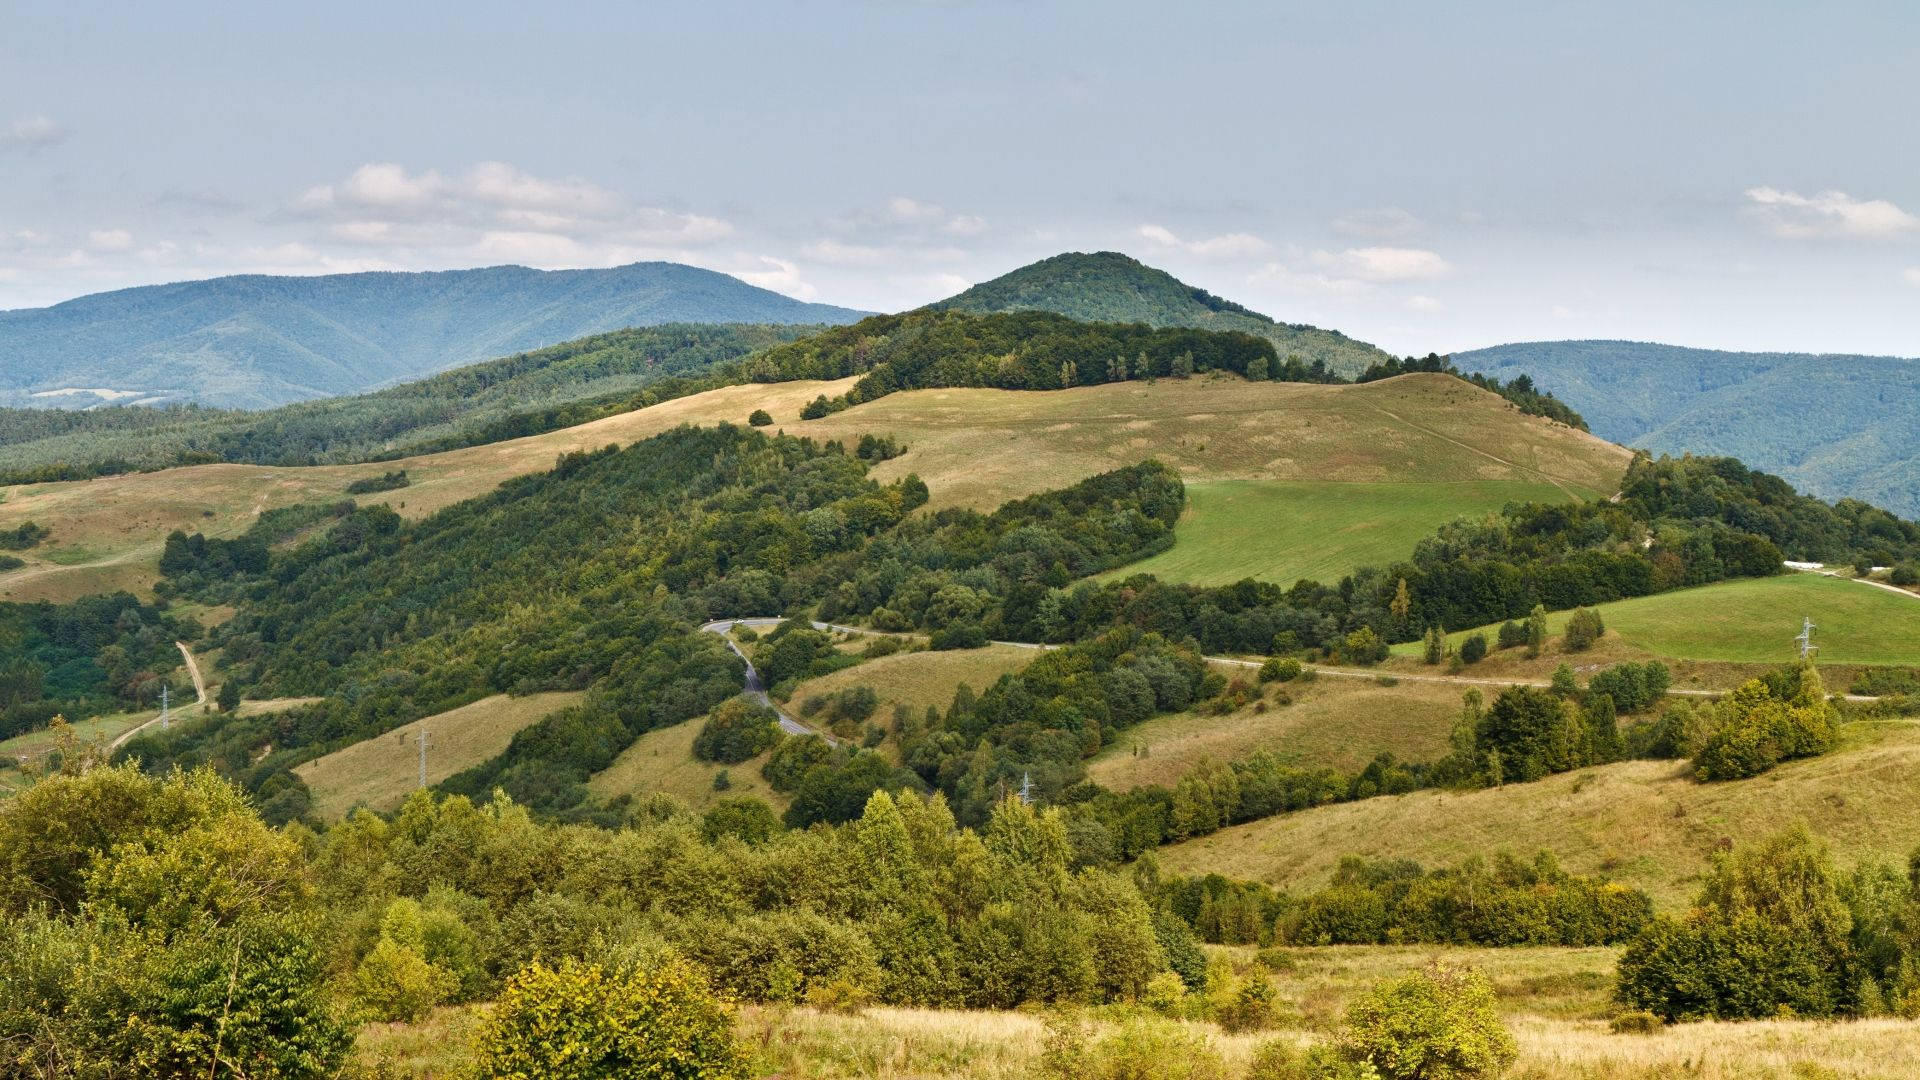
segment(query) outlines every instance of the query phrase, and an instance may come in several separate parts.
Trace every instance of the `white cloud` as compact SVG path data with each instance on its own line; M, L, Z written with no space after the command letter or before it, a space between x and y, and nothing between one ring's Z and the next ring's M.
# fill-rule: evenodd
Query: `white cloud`
M1392 283L1434 279L1451 274L1453 267L1437 253L1426 249L1375 246L1349 249L1339 252L1317 251L1312 257L1312 264L1330 275L1372 283Z
M1920 267L1911 267L1904 270L1903 277L1907 283L1916 287L1920 287Z
M1550 314L1556 320L1569 320L1582 318L1586 315L1583 311L1561 304L1552 305Z
M1331 224L1332 229L1339 234L1372 239L1403 239L1420 231L1423 226L1419 219L1403 208L1383 208L1358 210L1335 219Z
M1750 211L1775 235L1792 238L1835 237L1883 237L1903 234L1920 228L1920 219L1889 201L1855 199L1843 191L1831 190L1810 196L1768 187L1755 187L1746 192Z
M1155 224L1142 224L1135 231L1140 237L1162 248L1179 250L1201 258L1214 259L1242 259L1256 257L1268 251L1270 246L1258 237L1245 233L1229 233L1200 240L1184 240L1165 227Z
M1431 313L1445 310L1445 304L1438 299L1427 295L1414 295L1407 299L1404 306L1409 310L1426 313Z
M902 244L927 241L936 236L975 237L987 232L988 222L979 215L951 212L943 206L904 196L893 196L877 207L865 209L827 221L828 230L844 235L870 237L881 236Z
M953 216L941 227L941 231L949 235L965 237L976 236L986 231L987 223L984 218L976 215L959 214Z
M542 267L604 265L653 257L687 258L687 249L705 248L734 234L731 224L719 218L633 204L617 193L580 178L540 178L505 162L488 161L452 177L432 169L413 172L396 163L365 163L341 181L310 187L288 211L293 218L324 223L324 238L336 243L381 250L383 258L405 264L426 261L507 261Z
M37 115L17 119L0 129L0 152L15 150L30 152L57 146L70 137L70 131L47 116Z
M88 233L88 245L94 252L115 253L131 250L134 245L134 237L125 229L97 229Z
M1315 270L1296 267L1279 262L1270 262L1249 276L1248 284L1258 287L1269 287L1288 293L1335 296L1353 296L1370 291L1374 287L1356 279L1339 277Z

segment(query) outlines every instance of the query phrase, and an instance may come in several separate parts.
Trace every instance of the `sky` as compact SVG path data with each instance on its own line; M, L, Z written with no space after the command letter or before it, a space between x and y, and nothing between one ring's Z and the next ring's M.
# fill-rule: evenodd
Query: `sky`
M1062 250L1119 250L1284 321L1330 326L1404 355L1514 341L1609 337L1724 348L1920 355L1920 11L1916 3L1478 2L1193 3L821 0L583 3L109 4L0 0L0 309L36 306L106 289L219 275L519 265L561 269L662 258L710 267L794 296L874 310L903 310Z

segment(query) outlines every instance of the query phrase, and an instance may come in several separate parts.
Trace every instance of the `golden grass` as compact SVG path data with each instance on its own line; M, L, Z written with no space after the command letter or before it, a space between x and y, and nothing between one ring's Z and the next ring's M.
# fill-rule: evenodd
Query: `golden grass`
M1663 909L1676 910L1690 901L1709 854L1724 843L1748 840L1801 820L1828 842L1841 865L1872 859L1900 862L1920 843L1920 815L1915 812L1916 777L1920 777L1920 724L1898 722L1849 725L1844 749L1820 758L1788 763L1759 778L1714 784L1696 782L1684 762L1631 761L1565 774L1530 783L1464 793L1429 791L1341 804L1255 821L1161 850L1162 865L1179 873L1217 872L1299 890L1324 885L1341 856L1406 857L1434 866L1503 849L1525 854L1544 848L1555 853L1575 873L1602 873L1647 891Z
M1252 705L1223 716L1189 712L1156 717L1122 733L1116 743L1102 751L1089 768L1090 779L1118 791L1153 784L1169 787L1203 758L1224 764L1265 750L1293 763L1357 771L1383 750L1407 761L1428 761L1446 753L1449 733L1461 709L1462 687L1408 681L1389 687L1368 680L1325 677L1309 682L1266 687L1265 712ZM1294 699L1291 705L1276 704L1280 692Z
M704 722L704 717L643 734L606 769L591 778L587 787L597 797L606 801L625 794L637 797L658 793L671 795L694 809L703 810L721 798L747 796L760 798L782 810L790 801L772 789L759 772L772 751L736 765L726 766L694 759L691 747ZM730 785L726 790L715 790L714 779L722 771L728 774Z
M359 805L382 811L396 808L418 784L417 738L421 729L428 731L427 782L431 785L504 752L515 733L550 714L578 702L584 696L576 692L550 692L517 697L496 695L414 722L301 765L294 770L312 791L314 812L322 818L339 819Z
M1229 1036L1210 1023L1184 1023L1217 1051L1231 1080L1245 1077L1254 1052L1268 1038L1299 1042L1323 1036L1347 1000L1376 981L1404 974L1435 957L1476 965L1494 982L1504 1020L1518 1042L1519 1058L1509 1076L1518 1080L1801 1080L1911 1077L1920 1053L1920 1022L1896 1020L1826 1022L1786 1020L1675 1025L1648 1035L1613 1035L1596 1015L1606 1009L1604 988L1611 980L1612 950L1353 949L1330 957L1327 950L1293 950L1294 968L1274 976L1283 1005L1296 1005L1292 1024L1274 1031ZM748 1005L736 1013L736 1035L753 1061L751 1075L784 1078L904 1080L956 1077L971 1080L1024 1080L1039 1075L1046 1031L1042 1016L1032 1012L994 1012L876 1007L848 1015L795 1007ZM472 1040L486 1006L439 1008L419 1024L372 1024L361 1029L353 1049L356 1063L394 1077L441 1080L469 1074ZM1099 1009L1088 1017L1096 1035L1109 1031L1125 1012ZM1310 1037L1298 1025L1304 1023L1321 1033ZM1547 1014L1529 1007L1546 1001Z
M1190 478L1343 483L1513 483L1529 494L1549 482L1572 496L1611 493L1628 463L1628 452L1584 433L1522 413L1498 397L1446 376L1415 375L1358 386L1252 383L1230 377L1120 384L1047 392L958 389L902 392L815 421L798 421L800 406L820 394L841 394L853 380L728 387L556 432L494 444L365 465L297 468L215 465L8 489L0 508L0 528L35 519L56 529L47 546L26 555L31 564L0 577L0 599L64 599L105 588L150 588L162 540L173 528L234 536L268 507L343 498L350 480L403 467L414 482L405 489L363 497L414 518L488 491L507 478L548 468L560 453L646 438L683 423L741 422L753 408L767 408L784 431L851 442L866 432L895 435L910 446L907 454L874 469L882 481L917 472L930 486L935 506L995 507L1012 498L1063 487L1097 473L1158 456Z
M508 478L550 468L561 453L641 440L684 423L744 422L751 409L764 406L779 416L797 417L800 406L821 393L841 393L852 380L729 387L537 436L378 463L343 466L281 467L223 464L178 468L90 480L8 487L0 504L0 528L32 520L54 529L44 546L24 554L30 565L0 576L0 600L66 600L90 593L125 588L141 593L151 590L164 537L175 528L226 537L242 533L263 510L286 505L341 500L351 480L406 469L412 484L399 490L355 497L362 504L385 503L411 519L488 492Z
M1040 655L1037 650L1009 645L991 645L976 649L895 653L798 684L789 701L793 711L809 698L859 686L871 687L881 699L875 719L887 720L893 704L904 704L918 711L930 705L946 711L959 684L966 683L979 693L1007 674L1016 673Z

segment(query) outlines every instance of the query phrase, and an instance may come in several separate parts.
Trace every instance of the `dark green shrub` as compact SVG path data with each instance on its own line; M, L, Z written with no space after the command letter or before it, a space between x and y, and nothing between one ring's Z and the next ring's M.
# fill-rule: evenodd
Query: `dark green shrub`
M1474 664L1485 658L1488 652L1488 641L1484 634L1477 633L1467 637L1460 645L1460 655L1463 661L1468 664Z
M1592 646L1604 633L1604 626L1600 614L1595 610L1585 607L1576 609L1570 617L1563 635L1563 646L1570 651L1582 651Z
M725 764L737 764L748 760L773 747L781 738L776 713L744 695L725 702L710 713L693 743L693 754L697 759Z
M769 412L761 408L757 408L750 413L748 420L749 425L755 427L771 426L773 419Z

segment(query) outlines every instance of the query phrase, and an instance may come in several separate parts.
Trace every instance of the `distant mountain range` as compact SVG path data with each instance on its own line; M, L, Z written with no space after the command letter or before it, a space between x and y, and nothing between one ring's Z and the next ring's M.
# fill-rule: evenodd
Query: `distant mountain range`
M1910 518L1920 517L1920 359L1830 354L1731 352L1622 341L1567 341L1510 344L1453 355L1459 368L1508 378L1523 372L1581 412L1594 433L1615 442L1659 452L1731 455L1826 499L1857 497Z
M1352 378L1374 363L1392 358L1381 349L1330 330L1299 324L1282 323L1176 279L1171 275L1117 252L1078 253L1071 252L1038 261L971 288L932 307L982 313L1045 309L1082 321L1137 322L1157 327L1189 327L1219 331L1238 330L1271 340L1282 358L1297 354L1306 363L1319 360L1335 373Z
M854 321L865 313L828 305L805 303L716 272L673 263L652 262L606 269L543 271L514 266L440 272L351 274L303 277L237 276L101 293L44 308L0 312L0 405L82 407L103 404L196 402L224 407L257 408L364 391L480 361L617 329L671 323L835 324Z

